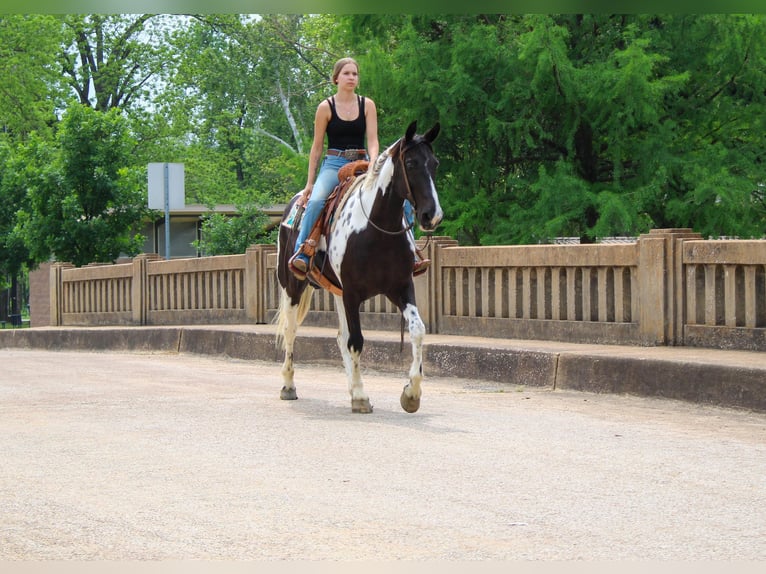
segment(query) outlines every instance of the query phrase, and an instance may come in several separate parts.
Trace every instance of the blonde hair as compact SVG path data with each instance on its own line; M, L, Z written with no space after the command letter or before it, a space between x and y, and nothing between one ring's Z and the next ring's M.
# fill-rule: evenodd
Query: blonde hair
M359 66L357 62L353 58L347 57L341 59L336 62L333 68L331 79L333 84L337 84L337 80L344 66L348 64L353 64L356 68L359 74Z

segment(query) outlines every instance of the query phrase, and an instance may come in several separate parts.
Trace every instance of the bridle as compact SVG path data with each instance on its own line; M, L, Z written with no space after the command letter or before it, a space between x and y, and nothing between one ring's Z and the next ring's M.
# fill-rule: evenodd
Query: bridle
M406 149L403 145L400 144L400 151L398 155L398 160L401 167L402 172L404 176L404 180L406 188L406 193L405 200L408 200L413 205L413 209L417 212L417 204L415 199L412 193L411 187L404 160L404 157Z
M417 214L417 203L412 192L404 160L404 157L406 149L400 141L400 148L397 160L399 162L404 179L406 190L405 200L411 202L413 209ZM393 231L385 230L376 224L365 211L363 202L361 202L361 206L362 212L367 219L369 224L373 226L377 230L388 235L398 235L409 232L414 226L414 222L399 230Z

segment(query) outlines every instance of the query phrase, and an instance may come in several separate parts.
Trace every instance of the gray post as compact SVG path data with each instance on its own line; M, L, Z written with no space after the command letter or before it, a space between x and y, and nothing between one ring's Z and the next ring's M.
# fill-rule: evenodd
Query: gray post
M165 258L170 261L170 210L169 187L169 167L168 163L164 163L164 199L165 221Z

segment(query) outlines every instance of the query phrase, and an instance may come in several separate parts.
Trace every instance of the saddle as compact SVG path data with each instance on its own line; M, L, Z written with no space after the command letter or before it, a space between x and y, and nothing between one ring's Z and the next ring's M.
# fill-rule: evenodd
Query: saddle
M323 252L317 253L317 246L322 235L327 236L332 228L335 214L346 198L349 191L358 177L365 174L369 166L369 162L365 160L358 160L347 164L340 168L338 175L339 183L328 197L322 212L313 227L303 247L303 253L309 257L310 261L307 277L311 283L318 287L323 288L337 295L343 295L338 281L331 269L325 269L324 263L325 257Z

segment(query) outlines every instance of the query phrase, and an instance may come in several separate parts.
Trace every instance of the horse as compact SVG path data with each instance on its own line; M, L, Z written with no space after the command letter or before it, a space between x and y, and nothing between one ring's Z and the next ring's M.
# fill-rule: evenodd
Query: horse
M414 413L419 409L421 396L423 345L426 330L416 305L412 273L415 250L414 237L404 215L404 201L409 200L413 207L417 223L424 232L432 232L444 218L435 184L435 175L438 164L431 145L441 129L438 122L422 136L416 133L417 122L412 122L402 137L383 151L364 173L358 176L335 213L331 230L319 240L317 258L322 255L322 274L339 288L332 290L339 321L337 341L345 368L353 413L371 413L372 407L360 375L360 358L364 343L360 320L360 306L366 299L383 294L396 306L407 321L412 351L409 379L401 393L400 404L405 412ZM277 249L280 301L275 320L277 327L277 342L285 353L281 371L283 386L280 393L281 400L298 399L294 380L294 345L298 328L308 312L313 291L321 285L308 278L298 280L288 266L293 253L298 230L289 223L300 196L299 192L290 201L285 209L280 227Z

